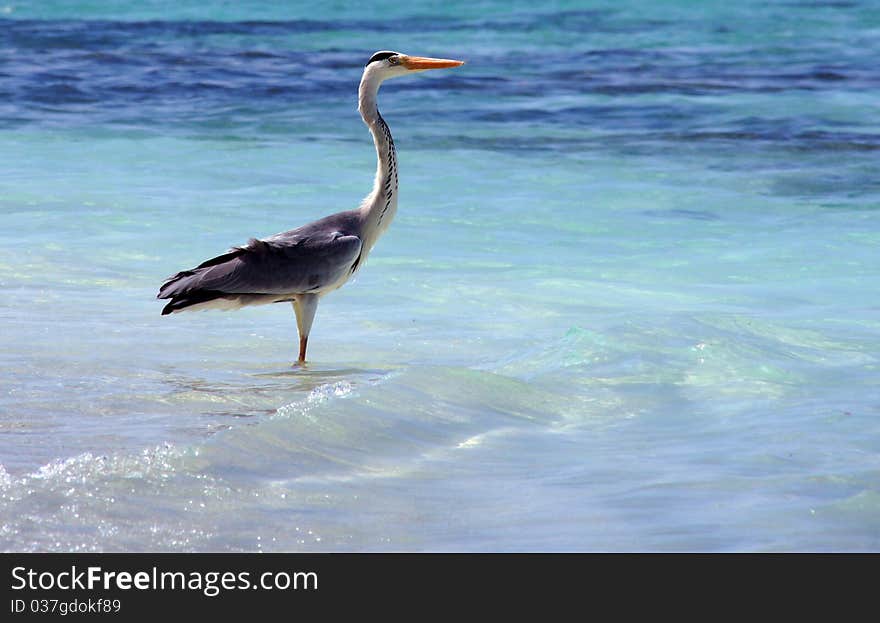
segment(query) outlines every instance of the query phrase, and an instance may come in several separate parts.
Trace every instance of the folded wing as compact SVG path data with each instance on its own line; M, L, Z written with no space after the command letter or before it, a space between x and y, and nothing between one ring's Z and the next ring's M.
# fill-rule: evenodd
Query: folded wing
M295 230L260 240L252 239L245 245L233 248L229 252L206 261L195 268L177 273L168 279L160 288L157 298L173 300L165 307L164 314L218 298L244 298L248 295L288 295L319 292L344 280L357 267L362 245L359 237L333 228L316 231Z

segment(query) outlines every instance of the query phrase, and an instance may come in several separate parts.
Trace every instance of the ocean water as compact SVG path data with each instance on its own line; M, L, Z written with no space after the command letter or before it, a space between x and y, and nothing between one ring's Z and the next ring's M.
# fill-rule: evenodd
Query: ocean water
M0 477L0 549L14 551L878 551L880 544L880 13L875 1L378 2L359 8L331 3L0 0ZM355 106L362 64L378 48L467 60L465 67L386 83L379 105L395 136L401 170L399 215L355 280L322 301L310 342L309 368L295 370L296 324L289 305L160 317L155 291L165 277L255 236L268 235L356 205L371 187L376 155Z

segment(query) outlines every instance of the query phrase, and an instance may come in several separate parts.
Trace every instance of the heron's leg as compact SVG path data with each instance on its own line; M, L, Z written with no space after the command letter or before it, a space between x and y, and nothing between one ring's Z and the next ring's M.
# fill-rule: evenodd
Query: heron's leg
M318 300L318 295L314 294L302 294L296 296L292 304L296 315L299 337L299 354L298 363L304 365L305 361L308 338L317 308Z

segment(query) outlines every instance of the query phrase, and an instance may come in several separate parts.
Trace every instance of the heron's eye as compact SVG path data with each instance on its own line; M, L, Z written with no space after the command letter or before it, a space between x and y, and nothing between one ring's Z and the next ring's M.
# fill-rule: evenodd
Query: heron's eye
M400 63L400 57L398 56L392 56L388 58L388 61L390 65L399 65Z

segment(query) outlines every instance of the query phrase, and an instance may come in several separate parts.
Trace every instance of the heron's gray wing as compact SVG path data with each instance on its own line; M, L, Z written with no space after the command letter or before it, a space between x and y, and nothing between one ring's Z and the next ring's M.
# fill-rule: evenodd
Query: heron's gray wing
M309 231L301 229L276 235L264 240L251 239L247 244L205 262L195 269L184 271L170 278L160 289L159 298L170 298L198 291L207 291L230 294L285 294L315 292L338 281L355 267L359 259L362 244L359 237L337 230Z

